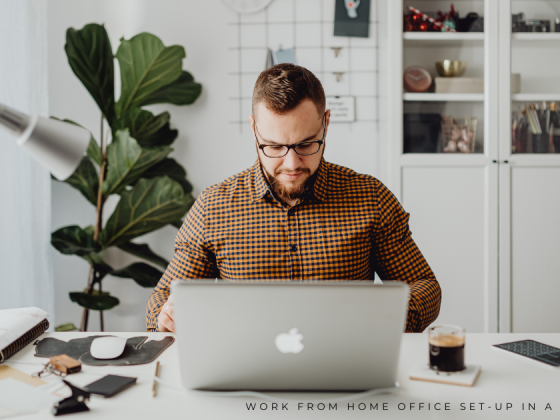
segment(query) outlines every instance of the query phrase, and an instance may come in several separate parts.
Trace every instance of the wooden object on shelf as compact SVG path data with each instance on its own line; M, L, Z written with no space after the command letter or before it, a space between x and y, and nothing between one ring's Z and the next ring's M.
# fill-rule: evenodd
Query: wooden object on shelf
M428 70L420 66L411 66L405 69L403 77L404 88L409 92L426 92L430 87L432 83L432 78Z
M446 77L435 77L435 93L484 93L484 78ZM511 74L511 94L517 94L521 92L521 76L518 72Z
M484 93L484 78L474 78L452 77L435 77L435 93Z

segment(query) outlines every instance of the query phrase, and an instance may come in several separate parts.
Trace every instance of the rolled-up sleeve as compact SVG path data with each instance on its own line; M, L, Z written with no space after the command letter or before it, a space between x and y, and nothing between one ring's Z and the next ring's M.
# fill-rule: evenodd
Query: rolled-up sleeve
M409 217L394 195L381 183L377 196L377 223L373 230L372 240L375 251L374 260L374 269L382 280L397 280L406 282L410 287L406 332L421 332L436 319L439 314L441 299L441 290L438 282L434 274L412 237L409 227Z
M146 307L146 323L148 332L158 332L158 317L162 307L169 297L171 282L175 279L188 279L217 278L217 270L215 256L205 238L205 193L202 193L198 198L188 213L182 226L175 239L175 254L159 282L152 292Z

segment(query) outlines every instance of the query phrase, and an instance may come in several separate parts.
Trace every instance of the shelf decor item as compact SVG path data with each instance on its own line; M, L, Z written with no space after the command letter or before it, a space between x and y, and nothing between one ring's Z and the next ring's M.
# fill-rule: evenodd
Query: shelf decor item
M421 11L411 6L407 6L408 15L405 15L405 20L404 31L439 32L437 31L445 32L458 32L455 30L453 18L456 14L452 5L450 12L444 15L440 12L438 12L438 18L432 18L429 14L421 12Z
M476 135L477 119L472 117L455 118L451 116L442 115L441 123L442 131L442 151L445 153L473 153Z
M437 77L434 79L435 83L435 93L484 93L484 79L482 78L449 77Z
M182 68L186 54L183 46L175 45L166 47L158 37L149 33L141 33L128 40L121 38L119 47L114 55L105 27L98 24L89 24L78 30L71 28L67 29L65 49L70 67L88 91L101 111L99 144L90 134L89 146L78 167L65 182L80 192L96 209L96 219L93 225L85 227L73 225L60 228L51 234L51 243L61 254L77 256L88 262L90 268L85 289L70 293L70 300L84 308L80 328L81 332L87 330L89 309L99 311L101 330L104 329L103 312L119 305L119 299L102 290L102 281L108 274L121 278L132 279L142 287L153 288L164 273L153 265L166 269L168 262L151 250L147 244L133 242L134 239L170 224L180 228L184 216L194 202L191 185L186 178L186 170L177 162L168 156L172 151L171 145L178 136L178 131L170 127L170 113L165 111L155 115L143 106L156 104L190 105L201 95L202 86L194 81L193 76ZM116 270L105 262L104 252L113 246L143 260ZM121 95L117 101L114 97L114 63L115 57L119 65L121 80ZM107 218L103 217L104 206L111 196L120 198L113 213ZM106 126L108 135L103 136Z
M403 80L405 91L418 93L425 92L429 89L432 84L432 78L428 70L420 66L410 66L404 70Z
M467 61L451 60L444 60L435 63L436 70L438 74L442 77L459 77L463 75L466 70L467 65Z

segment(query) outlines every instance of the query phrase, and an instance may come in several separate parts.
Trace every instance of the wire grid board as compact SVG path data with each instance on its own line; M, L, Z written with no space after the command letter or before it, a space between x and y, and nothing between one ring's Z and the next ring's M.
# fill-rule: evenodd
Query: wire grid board
M254 85L258 76L265 68L267 49L294 48L297 64L308 68L321 80L327 96L354 96L356 101L356 122L372 124L372 130L378 119L377 110L378 84L377 4L376 0L371 0L369 38L343 37L334 36L334 20L335 0L274 0L265 10L252 14L232 14L233 19L228 24L229 49L228 54L228 78L230 110L230 123L239 126L240 133L248 129L248 118L251 113L251 101ZM342 47L336 57L332 47ZM341 80L337 81L336 72L343 72ZM346 124L350 133L353 123L339 123Z

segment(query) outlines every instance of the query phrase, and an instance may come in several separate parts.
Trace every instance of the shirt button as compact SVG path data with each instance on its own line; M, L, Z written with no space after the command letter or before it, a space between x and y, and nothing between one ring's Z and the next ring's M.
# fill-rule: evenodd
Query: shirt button
M290 245L290 249L292 252L296 252L297 250L297 245Z
M294 209L289 209L288 211L288 215L290 216L294 216L295 212Z

